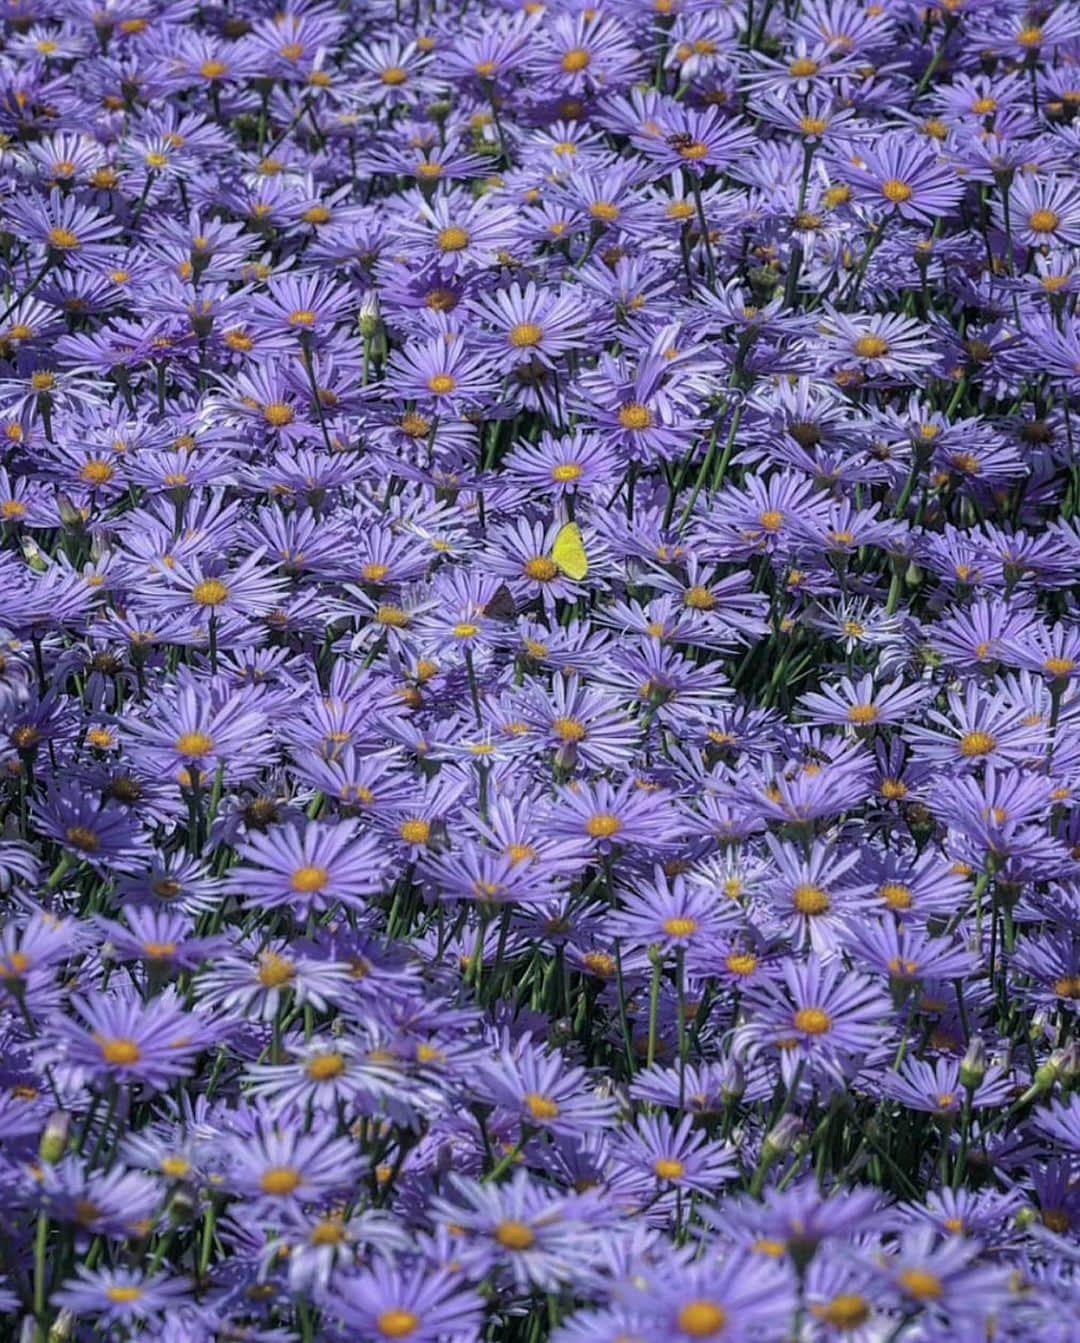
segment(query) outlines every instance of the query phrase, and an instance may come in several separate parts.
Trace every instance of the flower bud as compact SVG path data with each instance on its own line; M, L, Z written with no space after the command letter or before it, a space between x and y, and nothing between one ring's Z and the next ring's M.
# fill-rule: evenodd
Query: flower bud
M960 1079L963 1086L970 1091L974 1091L981 1083L986 1075L987 1065L985 1042L980 1035L972 1035L960 1066Z
M25 560L29 567L36 572L44 572L48 567L48 563L37 545L31 538L24 536L20 538L20 546Z
M58 491L57 502L58 511L61 521L66 528L76 530L81 529L85 521L83 512L66 492Z
M50 1328L47 1337L47 1343L65 1343L73 1337L76 1317L73 1311L65 1308L60 1311L56 1319Z
M732 1061L728 1080L722 1089L721 1095L724 1102L729 1104L740 1099L745 1092L747 1083L745 1069L738 1059Z
M364 295L360 304L357 323L360 334L366 339L374 336L378 329L380 321L380 310L377 292L369 289Z
M762 1150L762 1157L772 1162L791 1150L803 1129L802 1121L795 1115L786 1115L769 1131L764 1140Z
M38 1153L41 1161L48 1165L56 1165L65 1153L70 1126L70 1118L65 1112L55 1111L49 1115L39 1146Z

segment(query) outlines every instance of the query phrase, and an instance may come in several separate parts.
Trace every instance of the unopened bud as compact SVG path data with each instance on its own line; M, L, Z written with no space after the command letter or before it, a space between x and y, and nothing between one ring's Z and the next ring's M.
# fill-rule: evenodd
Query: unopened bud
M973 1091L980 1085L986 1075L987 1065L985 1043L980 1035L972 1035L960 1066L960 1081L966 1089Z
M38 1153L41 1161L48 1165L55 1165L62 1157L66 1149L70 1125L69 1115L60 1111L54 1111L49 1117L39 1145Z
M359 332L365 338L370 338L377 332L380 320L380 310L377 292L373 290L368 290L361 301L357 321Z
M1020 1099L1020 1103L1028 1103L1052 1089L1061 1076L1068 1052L1060 1049L1054 1051L1044 1063L1036 1069L1032 1083Z
M786 1115L769 1131L764 1140L762 1150L762 1157L771 1163L791 1150L803 1129L802 1121L794 1115Z
M76 1317L73 1311L65 1308L60 1311L56 1319L50 1328L47 1337L48 1343L65 1343L73 1337Z
M59 515L64 526L71 529L79 529L83 526L85 519L82 511L65 491L59 491L57 498L57 504Z
M1037 1210L1030 1206L1022 1209L1016 1214L1015 1223L1017 1229L1022 1231L1034 1224L1039 1220Z
M20 538L20 547L27 564L36 572L44 572L48 566L47 562L39 548L31 538L24 536Z
M747 1083L745 1069L739 1060L734 1060L731 1066L728 1080L722 1089L721 1095L725 1103L731 1103L738 1100L744 1095Z

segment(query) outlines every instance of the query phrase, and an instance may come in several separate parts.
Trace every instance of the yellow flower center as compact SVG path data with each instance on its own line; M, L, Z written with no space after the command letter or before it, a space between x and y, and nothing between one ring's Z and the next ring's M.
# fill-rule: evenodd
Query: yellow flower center
M292 423L295 417L294 411L287 404L279 402L271 402L266 405L263 411L263 417L268 424L274 427L283 427Z
M205 606L215 606L223 604L228 598L229 592L227 585L217 579L206 579L197 584L191 592L191 600L198 605Z
M340 1053L330 1052L316 1057L309 1062L306 1070L309 1077L315 1081L326 1081L340 1076L345 1070L346 1065L344 1057Z
M663 930L669 937L682 938L691 936L698 929L698 923L695 919L687 917L673 917L663 921Z
M695 141L687 145L679 147L679 156L686 160L693 161L701 160L709 154L709 147L705 142Z
M576 743L584 740L587 735L587 729L579 720L568 717L557 717L552 724L552 731L562 740L569 743Z
M399 832L402 839L408 844L427 844L430 838L431 829L429 821L422 819L412 819L404 822L400 827Z
M562 58L561 65L564 72L573 74L580 72L588 68L591 62L591 55L585 48L575 48L566 52Z
M658 1177L665 1180L676 1181L682 1178L685 1173L685 1164L679 1160L672 1158L660 1158L654 1164L654 1171Z
M831 901L828 893L818 886L807 884L796 887L793 893L793 901L795 909L801 914L809 916L814 916L822 914L828 911L831 905Z
M555 466L552 470L552 480L561 483L567 483L580 479L584 474L582 466L576 463L562 463Z
M782 512L771 510L767 510L760 515L759 522L762 530L771 533L775 533L780 530L784 520L784 516Z
M515 1220L507 1220L500 1223L495 1231L495 1238L500 1245L509 1250L516 1251L523 1251L529 1249L535 1242L535 1235L532 1229L525 1223Z
M110 1285L106 1290L106 1296L112 1302L118 1304L131 1304L141 1299L143 1292L141 1287L134 1285Z
M848 721L856 725L865 725L874 723L877 719L879 714L878 708L872 704L865 705L852 705L848 711Z
M910 185L898 178L890 178L881 185L881 192L885 199L894 204L904 203L912 197L913 191Z
M546 1097L537 1093L531 1093L525 1096L525 1104L533 1118L542 1121L548 1121L557 1118L560 1112L558 1104Z
M317 321L317 313L309 309L299 309L291 312L288 319L290 325L308 328L313 327Z
M602 978L609 978L615 973L617 966L614 957L606 953L593 951L585 954L582 959L587 968L593 973Z
M391 66L385 68L380 75L381 82L390 87L397 87L407 81L408 73L406 69L400 66Z
M544 329L539 325L532 323L521 323L514 326L510 331L508 336L509 344L515 348L525 348L534 347L540 344L544 335Z
M696 610L714 610L717 604L717 599L709 589L700 585L694 585L684 593L683 600L685 607Z
M912 1267L901 1272L899 1276L899 1281L904 1290L917 1300L935 1300L941 1297L943 1292L942 1284L939 1278L927 1270Z
M806 1034L813 1035L821 1035L827 1033L832 1027L832 1021L829 1015L820 1008L812 1007L802 1009L795 1014L794 1023L796 1029Z
M876 893L888 907L894 910L905 910L912 907L914 900L913 893L909 887L901 883L889 882L882 885Z
M997 743L995 738L988 732L976 730L967 733L962 736L959 743L960 754L966 758L974 758L988 755L995 750Z
M544 556L538 556L528 560L523 567L523 572L526 577L541 582L550 582L558 576L558 567L550 557Z
M843 1330L854 1330L864 1324L869 1317L870 1312L869 1305L865 1298L857 1294L840 1294L825 1304L813 1307L813 1314L828 1324Z
M889 345L887 341L878 335L870 334L859 337L855 341L853 347L855 353L859 358L868 359L874 359L881 358L889 352Z
M431 392L436 395L444 395L453 391L456 386L456 381L454 377L448 374L435 374L428 381L428 387Z
M1053 233L1060 223L1060 217L1056 211L1045 209L1041 209L1033 212L1029 217L1029 225L1032 231L1040 233Z
M622 407L619 412L618 417L623 428L633 431L641 431L650 428L653 422L652 412L646 407L638 403L631 403Z
M163 960L170 958L176 954L177 946L176 942L143 942L142 947L143 954L151 959Z
M99 486L106 483L112 479L115 473L113 468L109 463L98 460L86 462L80 472L80 476L83 481L94 486Z
M1038 47L1042 44L1044 37L1043 29L1039 26L1031 26L1023 29L1017 34L1016 41L1022 47L1029 49Z
M469 245L470 235L465 229L454 226L448 226L440 231L437 238L437 243L442 252L454 252L463 250Z
M178 754L191 758L203 758L213 750L214 742L212 737L200 731L193 731L181 735L175 742L175 748Z
M313 893L321 891L325 888L329 880L329 872L325 867L315 866L303 866L296 870L292 876L291 885L292 889L299 893Z
M606 813L600 813L591 817L586 821L585 828L588 835L595 839L611 838L622 830L622 823L617 816Z
M400 1309L392 1309L379 1315L376 1322L378 1330L385 1338L398 1339L410 1337L419 1327L420 1319L416 1314L408 1310Z
M60 227L54 227L49 230L47 236L49 245L58 250L72 250L80 247L80 241L77 235L68 229Z
M814 76L818 71L819 67L818 63L812 59L804 57L790 63L789 70L790 75L795 78L806 78Z
M717 1336L724 1329L727 1322L727 1313L719 1305L707 1300L696 1300L689 1303L678 1312L677 1324L680 1331L692 1338L711 1338Z
M818 136L823 135L828 128L828 122L822 119L806 116L802 116L799 123L802 134L809 136Z
M610 202L598 201L589 206L589 213L592 218L605 223L613 223L619 218L620 210L618 206Z
M285 1166L268 1168L263 1174L260 1180L260 1187L265 1194L276 1197L286 1196L294 1192L301 1183L301 1174L293 1168Z
M117 1066L129 1066L141 1061L141 1050L135 1041L125 1038L117 1038L103 1041L100 1046L103 1057L107 1063Z
M66 830L66 840L73 847L86 852L96 852L99 847L100 842L96 833L87 827L81 826L72 826Z
M259 983L264 987L270 989L283 987L293 979L296 973L295 965L290 961L273 953L267 953L261 958L257 976Z

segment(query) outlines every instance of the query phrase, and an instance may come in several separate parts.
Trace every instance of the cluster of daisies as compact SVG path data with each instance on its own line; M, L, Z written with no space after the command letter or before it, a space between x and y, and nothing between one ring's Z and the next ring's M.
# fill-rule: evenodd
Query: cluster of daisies
M1080 6L1056 0L0 0L0 1337L17 1343L1076 1343L1080 1338L1080 1049L1073 1035L1080 985Z

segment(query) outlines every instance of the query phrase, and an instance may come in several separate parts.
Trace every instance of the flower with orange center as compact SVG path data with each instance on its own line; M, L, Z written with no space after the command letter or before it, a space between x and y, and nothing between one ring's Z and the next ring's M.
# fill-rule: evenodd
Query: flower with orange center
M622 823L617 816L606 813L599 813L588 818L585 824L585 829L589 836L595 839L609 839L618 834L622 829Z
M826 913L831 908L831 900L827 892L820 887L812 884L803 884L796 887L793 893L792 898L795 909L802 915L812 917Z
M560 63L563 71L570 74L580 73L590 67L592 57L589 51L584 48L572 48L563 55Z
M908 183L896 178L889 178L881 185L881 193L887 201L893 204L902 204L910 200L913 194L913 189Z
M538 556L528 559L523 567L523 576L538 582L545 583L550 582L558 577L558 567L553 559L547 556Z
M853 344L853 351L860 359L879 359L888 354L890 349L888 341L876 334L868 334L858 337Z
M618 415L619 421L623 428L632 431L645 431L653 426L653 417L649 408L639 403L629 403L620 408Z
M716 1303L705 1299L698 1299L690 1302L679 1310L676 1321L679 1330L690 1338L697 1339L710 1339L719 1336L726 1327L728 1317L726 1311Z
M994 752L997 746L997 742L994 736L986 731L974 730L966 733L960 738L959 745L960 754L965 758L972 759L987 756Z

